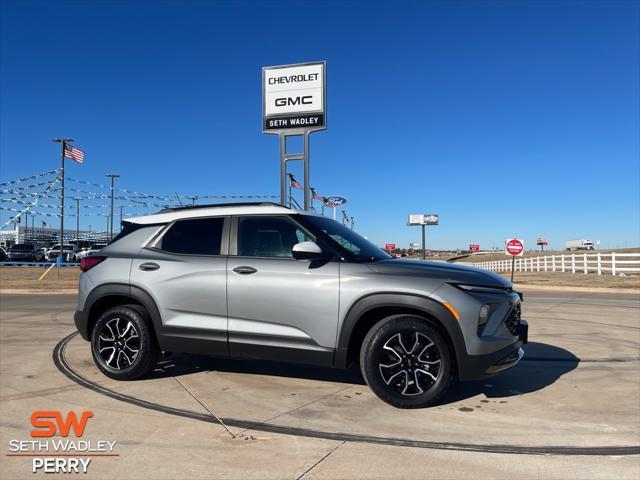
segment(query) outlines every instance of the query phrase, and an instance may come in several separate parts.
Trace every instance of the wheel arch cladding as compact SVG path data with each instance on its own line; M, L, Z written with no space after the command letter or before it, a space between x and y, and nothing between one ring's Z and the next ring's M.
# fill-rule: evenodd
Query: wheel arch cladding
M437 301L430 298L409 294L393 293L370 294L353 303L346 315L339 334L335 360L335 367L346 367L358 358L361 345L366 334L375 323L388 316L398 314L412 314L426 318L440 331L449 343L456 365L461 365L466 355L466 348L461 329L458 322L449 310Z
M91 291L87 298L86 304L87 320L86 334L89 338L93 328L97 320L101 314L110 308L118 306L131 305L135 305L139 307L143 307L151 321L151 326L157 336L159 335L161 327L161 319L159 311L154 301L150 295L142 289L125 284L106 284L98 287Z

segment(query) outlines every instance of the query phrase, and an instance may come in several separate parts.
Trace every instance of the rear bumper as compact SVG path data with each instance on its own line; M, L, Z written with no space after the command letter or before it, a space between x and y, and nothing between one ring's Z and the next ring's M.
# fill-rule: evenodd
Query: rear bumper
M78 331L84 340L89 340L88 325L88 314L81 310L77 310L74 315L74 322Z
M489 377L509 369L517 365L524 355L524 351L521 347L528 342L528 323L522 319L518 327L517 341L511 345L490 354L482 355L466 355L458 366L458 376L460 380L475 380Z

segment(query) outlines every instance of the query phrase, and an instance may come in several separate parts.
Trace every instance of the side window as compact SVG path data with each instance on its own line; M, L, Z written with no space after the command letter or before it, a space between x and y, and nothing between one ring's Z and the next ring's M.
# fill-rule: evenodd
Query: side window
M285 217L263 217L258 216L238 218L238 256L275 257L291 258L293 245L305 241L312 240L308 235L289 219Z
M221 242L224 218L207 218L203 219L182 220L175 222L171 228L165 233L161 240L159 248L167 252L174 253L198 255L219 255L221 248Z

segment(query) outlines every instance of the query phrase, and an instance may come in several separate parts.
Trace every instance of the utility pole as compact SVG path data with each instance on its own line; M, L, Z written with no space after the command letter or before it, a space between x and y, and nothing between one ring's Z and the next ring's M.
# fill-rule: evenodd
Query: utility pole
M120 207L120 223L122 226L123 216L123 209L124 205L121 204Z
M110 210L108 236L110 241L113 237L113 233L114 199L114 183L115 179L121 176L117 174L106 174L105 176L111 179L111 184L110 188L111 200Z
M198 196L188 196L187 198L191 199L192 201L192 206L195 206L195 203L198 198Z
M25 213L25 218L24 237L24 243L28 243L27 239L28 235L28 226L29 228L28 221L28 214L29 216L28 209Z
M422 260L426 260L426 250L425 237L425 233L426 227L424 223L421 225L422 229Z
M73 198L76 202L76 247L79 251L80 246L79 245L79 227L80 209L80 205L79 203L82 198L83 197L73 197Z
M354 229L355 219L352 215L351 220L351 230L353 230Z
M64 161L65 157L65 144L75 141L70 138L56 138L51 140L55 143L61 143L61 193L60 216L60 226L59 241L60 245L59 262L63 262L64 226L64 217L65 179Z

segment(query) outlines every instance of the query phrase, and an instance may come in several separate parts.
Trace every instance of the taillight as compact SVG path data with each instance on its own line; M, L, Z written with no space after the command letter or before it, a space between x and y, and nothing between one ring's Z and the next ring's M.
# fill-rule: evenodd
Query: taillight
M87 256L82 258L81 259L81 263L80 267L82 272L85 272L104 261L108 257L102 256Z

